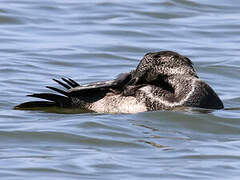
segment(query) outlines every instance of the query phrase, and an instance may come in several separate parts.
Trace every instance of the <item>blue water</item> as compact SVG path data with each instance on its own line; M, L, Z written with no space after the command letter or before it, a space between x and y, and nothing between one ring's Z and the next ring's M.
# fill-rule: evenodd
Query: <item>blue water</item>
M56 180L67 179L137 179L239 179L240 173L240 94L239 89L240 69L239 52L240 35L240 3L236 0L225 1L221 0L183 0L115 1L101 0L97 1L57 0L47 1L15 0L0 0L0 140L0 176L4 179L15 179L22 180L31 179L42 180L51 178ZM96 81L112 79L122 72L133 70L146 52L161 50L171 50L187 56L194 62L194 66L200 78L207 82L217 93L223 101L227 109L212 111L169 111L149 112L134 114L98 114L94 113L74 114L66 114L38 111L17 111L12 109L15 105L31 99L27 94L39 92L51 92L44 87L48 85L55 86L52 78L70 77L82 84Z

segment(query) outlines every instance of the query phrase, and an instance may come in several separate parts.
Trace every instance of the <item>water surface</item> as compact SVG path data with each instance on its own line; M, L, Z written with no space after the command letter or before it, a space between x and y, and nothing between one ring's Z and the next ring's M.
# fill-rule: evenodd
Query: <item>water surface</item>
M185 0L115 1L101 0L97 1L57 0L50 1L10 0L1 0L0 5L0 99L0 174L3 179L26 179L34 177L36 179L104 179L197 179L238 179L240 174L240 114L239 110L240 104L239 80L240 76L239 46L240 38L240 6L237 0L226 1L222 0ZM214 88L223 101L227 110L208 111L204 110L180 111L164 111L133 114L98 114L94 113L74 114L64 114L36 111L17 111L11 109L16 105L24 101L32 99L24 95L36 92L50 92L44 87L48 85L55 86L51 78L69 77L83 83L112 79L119 73L129 71L135 68L142 56L148 51L170 50L176 51L189 57L193 62L199 76Z

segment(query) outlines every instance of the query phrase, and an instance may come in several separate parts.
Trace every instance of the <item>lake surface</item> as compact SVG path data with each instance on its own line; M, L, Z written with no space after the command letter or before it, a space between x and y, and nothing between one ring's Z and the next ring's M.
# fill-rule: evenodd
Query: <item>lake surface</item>
M32 179L39 180L52 179L56 180L75 179L105 179L117 180L121 179L138 180L147 179L239 179L240 173L240 61L240 5L238 0L164 0L134 1L118 0L114 1L102 0L95 1L59 0L46 1L16 0L0 0L0 111L0 175L2 179L16 179L21 180ZM194 66L199 76L209 84L218 94L223 101L227 110L205 111L197 110L148 112L135 114L98 114L94 113L68 114L38 111L18 111L11 109L16 105L25 101L34 99L25 96L35 92L51 92L44 87L47 85L60 87L53 82L52 78L70 77L82 84L96 81L112 79L122 72L133 70L146 52L161 50L172 50L187 56L194 62Z

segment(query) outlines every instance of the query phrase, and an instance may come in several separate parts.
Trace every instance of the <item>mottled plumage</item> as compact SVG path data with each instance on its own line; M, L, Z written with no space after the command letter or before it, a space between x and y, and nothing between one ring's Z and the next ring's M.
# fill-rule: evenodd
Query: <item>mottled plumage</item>
M48 93L32 94L30 96L48 100L46 101L38 101L26 102L15 107L18 109L23 109L35 107L44 107L55 106L71 108L79 108L102 113L134 113L146 111L152 111L164 109L171 109L184 106L191 107L196 107L214 109L219 109L223 108L223 103L211 87L203 81L199 79L192 65L193 65L190 59L175 52L169 51L160 51L162 52L147 53L140 62L135 71L121 74L117 79L113 80L93 83L84 85L80 85L72 79L66 79L62 78L63 82L58 80L53 79L59 84L67 89L67 92L53 87L47 87L49 88L61 94L62 95L57 95Z

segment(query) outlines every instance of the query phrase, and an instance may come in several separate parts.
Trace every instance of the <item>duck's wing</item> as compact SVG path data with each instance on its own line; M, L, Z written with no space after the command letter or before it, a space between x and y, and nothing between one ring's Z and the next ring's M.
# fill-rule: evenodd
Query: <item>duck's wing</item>
M82 95L86 93L88 94L100 92L108 92L112 91L117 92L121 92L130 80L131 73L122 73L114 80L102 81L78 86L68 89L68 91L67 91L69 95Z
M102 91L110 91L110 89L116 87L116 85L115 80L109 80L107 81L103 81L94 83L86 84L79 86L78 86L68 89L67 93L69 94L67 95L73 96L84 95L85 93L88 94L97 92Z
M83 95L81 96L92 95L90 94L94 95L94 93L103 92L117 91L123 88L127 84L130 79L130 73L121 73L117 78L113 80L101 81L87 84L81 85L79 84L75 81L69 78L68 79L64 78L62 78L62 81L61 81L54 79L53 80L68 90L66 91L64 91L60 89L53 87L47 86L47 88L51 89L63 95L68 96L76 96Z

